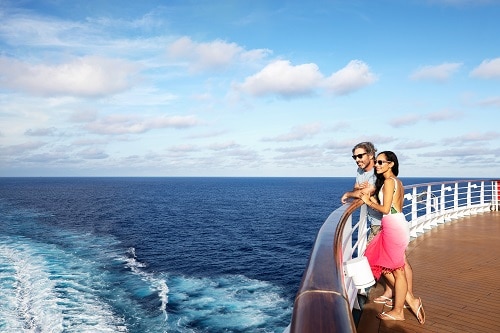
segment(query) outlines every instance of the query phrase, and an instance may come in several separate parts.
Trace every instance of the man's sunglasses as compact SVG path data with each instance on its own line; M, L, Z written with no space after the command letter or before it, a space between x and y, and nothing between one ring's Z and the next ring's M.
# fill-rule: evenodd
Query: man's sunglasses
M363 154L352 155L352 157L355 161L357 157L359 159L360 159L365 155L368 153L361 153Z

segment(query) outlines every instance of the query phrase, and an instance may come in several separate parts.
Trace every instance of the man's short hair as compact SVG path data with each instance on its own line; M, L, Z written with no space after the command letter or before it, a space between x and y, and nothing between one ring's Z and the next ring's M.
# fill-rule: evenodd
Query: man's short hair
M373 144L374 143L368 142L363 142L356 144L352 150L353 155L356 149L361 148L365 150L368 155L375 156L377 150L376 149Z

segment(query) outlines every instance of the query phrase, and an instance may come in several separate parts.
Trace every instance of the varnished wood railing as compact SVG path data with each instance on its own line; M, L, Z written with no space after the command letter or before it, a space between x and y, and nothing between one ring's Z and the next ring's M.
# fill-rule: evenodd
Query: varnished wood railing
M293 333L341 333L356 332L350 304L344 285L342 246L342 240L343 230L352 213L362 205L362 200L356 200L350 205L345 205L332 213L325 222L319 231L306 269L303 275L300 287L295 300L290 330Z

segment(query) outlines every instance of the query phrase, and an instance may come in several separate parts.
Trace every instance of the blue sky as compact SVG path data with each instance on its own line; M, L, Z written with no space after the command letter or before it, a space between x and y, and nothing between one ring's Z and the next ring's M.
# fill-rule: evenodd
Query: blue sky
M18 1L0 0L0 176L354 176L355 164L350 156L353 145L361 141L372 140L379 150L393 150L400 158L400 177L500 177L500 0L268 1L202 1L96 1Z

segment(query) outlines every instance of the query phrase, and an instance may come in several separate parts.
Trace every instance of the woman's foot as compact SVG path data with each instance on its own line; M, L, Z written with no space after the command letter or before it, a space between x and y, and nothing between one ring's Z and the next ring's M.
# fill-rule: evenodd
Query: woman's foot
M389 312L383 312L377 315L377 319L378 318L382 320L388 320L401 321L405 320L403 314L397 314L393 312L395 311L391 311Z
M392 299L390 299L385 302L385 306L389 307L393 307L394 305L394 300ZM405 302L403 307L405 308L409 308L409 305L406 303Z
M425 313L422 302L420 298L414 298L414 300L409 305L412 311L415 315L419 323L423 325L425 322Z
M390 297L384 296L386 295L382 295L378 297L373 300L374 304L375 303L383 304L389 301L392 301L392 298Z

